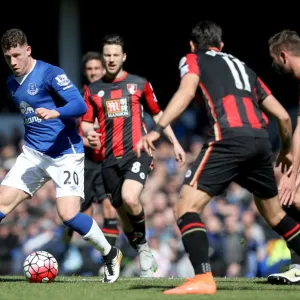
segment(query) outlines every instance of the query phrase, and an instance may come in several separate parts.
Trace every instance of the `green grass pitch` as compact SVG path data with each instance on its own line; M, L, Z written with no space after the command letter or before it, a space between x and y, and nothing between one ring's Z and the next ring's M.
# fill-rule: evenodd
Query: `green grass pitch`
M300 285L271 285L267 283L266 279L252 279L238 278L234 279L216 278L218 291L216 295L189 295L185 296L169 295L163 295L162 291L176 286L184 281L183 279L173 278L144 279L136 278L120 278L115 284L107 284L101 283L100 279L95 277L79 277L75 276L69 277L58 276L54 282L49 284L32 284L27 282L24 277L0 276L0 300L15 300L19 299L30 300L112 300L114 299L123 300L133 299L140 300L153 299L157 300L164 299L172 299L176 298L181 300L188 299L216 299L225 300L229 299L246 300L300 300Z

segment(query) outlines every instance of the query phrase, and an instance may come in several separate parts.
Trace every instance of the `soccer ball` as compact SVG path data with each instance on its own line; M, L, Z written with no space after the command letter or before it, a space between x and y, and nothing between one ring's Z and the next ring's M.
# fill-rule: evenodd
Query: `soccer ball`
M24 274L27 280L32 283L49 283L54 280L58 273L58 264L56 259L49 253L45 251L38 251L30 254L25 260L23 266Z

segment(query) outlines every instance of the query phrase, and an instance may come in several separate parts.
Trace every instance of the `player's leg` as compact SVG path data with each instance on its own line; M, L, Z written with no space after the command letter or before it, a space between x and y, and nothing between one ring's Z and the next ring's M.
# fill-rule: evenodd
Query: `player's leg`
M117 238L119 234L118 226L117 213L115 209L112 205L110 200L105 190L102 174L102 164L97 163L96 175L94 181L94 197L93 201L98 202L102 204L103 217L104 219L102 230L106 238L113 247L116 243Z
M269 199L264 199L256 197L255 201L259 211L273 229L274 230L285 239L289 248L293 250L299 257L300 253L300 223L299 223L285 213L280 204L278 196ZM287 283L292 284L299 283L300 271L299 265L292 266L287 272L275 274L268 275L268 281L273 284Z
M288 245L299 255L300 253L300 224L295 220L286 214L281 205L279 200L277 187L272 162L272 149L270 143L261 139L256 139L255 144L256 152L253 152L252 159L247 161L241 168L241 170L248 170L247 176L239 176L239 183L254 194L257 207L261 214L269 225L280 235L286 240Z
M86 157L84 165L84 187L85 199L83 203L81 203L81 212L91 217L93 216L93 209L92 205L94 194L94 178L96 177L95 168L96 164L88 159ZM71 227L62 224L62 229L61 227L62 232L61 239L64 245L64 248L60 255L57 258L59 263L63 262L68 251L70 246L74 231Z
M269 275L268 277L268 281L272 284L289 284L294 283L292 284L300 283L300 275L299 277L300 269L300 255L299 255L288 245L289 248L291 253L291 265L290 265L288 270L284 272L280 273L274 273ZM299 205L300 201L300 187L299 182L300 177L298 175L297 182L298 187L295 196L293 205L292 205L288 207L284 206L283 209L285 210L286 214L292 218L297 222L300 223L300 209Z
M16 207L22 202L27 199L31 198L32 196L49 178L46 177L44 172L39 167L39 162L37 157L35 157L33 153L24 147L22 153L18 157L14 165L5 177L2 182L0 188L0 221ZM32 163L36 161L36 164Z
M125 178L121 192L123 206L126 210L127 214L120 214L123 224L130 223L132 229L131 231L125 230L124 231L130 243L138 252L141 271L141 277L152 277L154 272L156 272L158 265L150 249L146 240L146 227L144 210L140 202L140 196L142 192L148 176L152 169L153 159L144 152L140 158L135 157L127 161L122 167L125 172Z
M104 221L102 230L106 238L111 245L114 246L119 235L118 221L117 216L117 212L115 208L111 205L111 202L107 196L102 200L102 205L103 215Z
M218 142L204 145L200 153L190 169L186 173L184 182L179 199L174 207L174 214L182 236L183 244L193 267L195 275L191 280L188 280L181 285L173 289L163 292L166 294L212 294L216 293L216 284L213 277L209 260L209 249L208 238L206 232L205 225L201 219L201 213L206 204L210 201L211 197L222 193L235 178L237 173L239 160L243 159L244 155L239 149L235 147L235 143L227 141Z
M122 254L120 250L110 245L103 234L103 233L93 218L80 212L81 208L81 201L84 197L84 155L76 154L78 155L66 155L59 159L52 159L49 163L52 167L46 169L56 185L57 201L57 211L64 224L80 234L80 235L96 249L101 252L105 263L105 273L104 282L108 282L112 283L118 279L120 273L120 269Z

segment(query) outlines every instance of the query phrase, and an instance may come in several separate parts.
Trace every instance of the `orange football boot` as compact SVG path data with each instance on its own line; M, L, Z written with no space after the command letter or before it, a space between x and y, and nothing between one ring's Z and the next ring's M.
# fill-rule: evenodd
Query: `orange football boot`
M211 272L206 273L197 275L191 279L189 278L181 285L175 288L168 290L164 291L164 294L170 295L171 294L179 295L188 294L215 294L217 290L216 285L216 283L213 277Z

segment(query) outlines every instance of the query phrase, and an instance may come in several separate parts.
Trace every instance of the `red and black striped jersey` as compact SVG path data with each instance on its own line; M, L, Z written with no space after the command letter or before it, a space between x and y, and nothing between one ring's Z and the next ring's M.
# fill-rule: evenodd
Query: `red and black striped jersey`
M81 120L89 122L94 122L95 118L98 118L100 128L101 154L101 158L108 161L123 157L125 154L134 152L136 144L147 131L144 119L144 109L151 115L156 115L161 111L151 85L145 78L124 72L121 78L117 78L111 82L106 81L105 77L89 85L84 97L87 107L87 111Z
M237 58L229 54L221 52L214 48L200 50L194 53L190 53L183 57L179 64L180 72L182 77L186 74L193 73L200 77L199 86L195 99L203 99L205 103L210 123L209 135L208 137L209 141L217 141L235 136L243 136L268 137L267 127L268 123L268 118L260 109L259 105L271 92L253 70Z
M97 149L93 149L89 147L87 147L85 145L84 149L85 153L85 157L96 162L97 162L101 161L100 152L101 151ZM81 127L82 117L80 117L77 121L78 131L81 136L84 137L83 131L82 131ZM88 88L86 84L85 84L80 92L84 98L84 94L87 89ZM99 132L99 129L95 130L98 132Z

